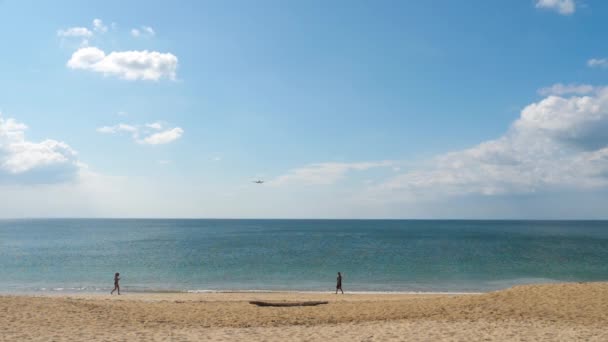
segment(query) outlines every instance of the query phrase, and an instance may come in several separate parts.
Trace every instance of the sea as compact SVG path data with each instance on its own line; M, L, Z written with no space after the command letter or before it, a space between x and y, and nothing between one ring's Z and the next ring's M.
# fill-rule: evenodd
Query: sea
M334 292L337 272L343 274L343 287L346 292L442 292L457 293L494 291L520 284L565 282L608 281L608 221L491 221L469 220L273 220L183 219L20 219L0 221L0 293L109 293L113 286L113 274L120 271L122 292L307 291Z

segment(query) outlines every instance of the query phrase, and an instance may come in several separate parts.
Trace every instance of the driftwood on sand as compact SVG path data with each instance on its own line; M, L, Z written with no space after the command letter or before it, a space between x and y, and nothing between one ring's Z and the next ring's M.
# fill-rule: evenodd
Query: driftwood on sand
M314 301L292 302L274 302L254 301L250 301L249 303L254 305L266 307L285 307L308 306L315 306L323 304L328 304L328 302L326 301Z

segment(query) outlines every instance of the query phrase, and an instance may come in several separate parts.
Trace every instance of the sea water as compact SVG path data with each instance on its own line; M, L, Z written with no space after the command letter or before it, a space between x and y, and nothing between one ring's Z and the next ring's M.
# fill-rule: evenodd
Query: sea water
M33 220L0 220L0 292L103 292L112 289L114 272L120 272L122 291L332 291L335 287L336 272L342 272L345 291L412 292L484 292L526 283L573 281L608 281L608 221L549 221L387 220L185 220L111 219L37 219Z

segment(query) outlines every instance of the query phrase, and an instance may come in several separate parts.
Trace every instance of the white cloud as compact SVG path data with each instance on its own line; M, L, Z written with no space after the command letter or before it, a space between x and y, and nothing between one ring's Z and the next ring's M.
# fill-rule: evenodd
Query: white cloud
M430 166L409 170L373 188L378 196L397 195L404 199L417 199L428 197L460 196L470 194L480 194L484 195L532 193L561 190L578 190L600 189L608 186L608 127L608 88L598 88L592 95L563 97L551 95L524 108L519 119L514 122L508 132L499 138L487 141L469 149L444 154L430 161Z
M74 27L63 30L58 30L56 34L60 37L65 37L84 38L89 38L93 36L93 32L88 29L89 28L81 27Z
M56 32L59 37L86 38L84 39L93 37L95 32L102 34L107 32L108 28L101 19L95 18L92 22L92 30L86 27L73 27L66 29L61 29Z
M147 123L145 126L152 129L156 130L160 130L163 127L161 122L156 122L152 123Z
M102 20L97 18L93 20L93 28L96 32L103 33L107 32L108 31L108 27L105 25L104 25Z
M74 52L67 64L69 68L74 69L87 70L117 77L128 80L152 80L156 81L162 78L175 79L178 60L176 56L170 53L163 53L152 51L132 51L112 52L106 55L105 52L96 47L84 47Z
M74 52L70 60L68 61L67 66L73 69L92 69L94 65L104 60L106 54L101 50L95 47L85 47L87 48L82 48Z
M154 29L152 27L148 26L142 26L139 28L134 28L130 31L132 36L136 38L142 37L146 37L149 38L154 37L156 33Z
M134 126L126 124L120 123L119 124L112 126L105 126L97 128L98 133L113 134L122 132L126 132L130 133L135 134L138 132L138 128Z
M567 84L557 83L551 86L539 89L538 93L543 96L554 95L560 95L576 94L581 95L588 94L594 91L594 87L590 85L584 84Z
M172 142L180 138L184 132L182 128L176 126L175 128L152 134L139 141L144 144L154 145L165 144Z
M148 123L142 126L138 125L132 125L121 123L111 126L103 126L96 129L98 133L108 134L129 133L135 142L142 144L156 145L169 143L180 138L184 132L182 128L177 127L160 132L151 133L150 129L157 131L161 130L164 126L159 122L155 122L153 123Z
M550 142L569 142L581 146L592 144L604 146L608 143L608 135L605 134L604 127L608 122L608 88L603 88L595 94L587 96L572 96L568 98L556 96L550 96L537 103L531 104L522 110L521 116L513 125L514 133L520 134L515 137L528 137L538 140L542 138L550 139Z
M600 59L593 58L589 60L588 60L587 64L590 68L591 67L608 68L608 59L604 58Z
M77 153L66 143L51 139L47 139L40 142L34 142L26 140L25 133L27 126L11 118L5 119L0 114L0 183L52 183L73 180L80 167L76 157Z
M149 26L142 26L142 30L148 34L150 36L155 36L155 32L153 28Z
M536 0L536 8L540 8L552 10L556 11L563 15L568 15L573 14L576 10L576 5L574 0Z
M344 178L349 171L362 171L374 168L383 167L389 167L395 164L391 161L381 161L377 162L370 162L348 163L331 162L311 164L307 166L290 170L287 174L280 176L268 183L277 186L295 183L313 185L326 185L333 184L339 180Z

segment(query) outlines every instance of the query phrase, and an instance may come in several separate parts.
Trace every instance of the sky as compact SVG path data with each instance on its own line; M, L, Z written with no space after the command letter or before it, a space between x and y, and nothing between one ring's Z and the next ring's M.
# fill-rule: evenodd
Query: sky
M0 217L315 218L608 219L608 187L608 19L608 2L599 0L341 1L32 1L0 0Z

